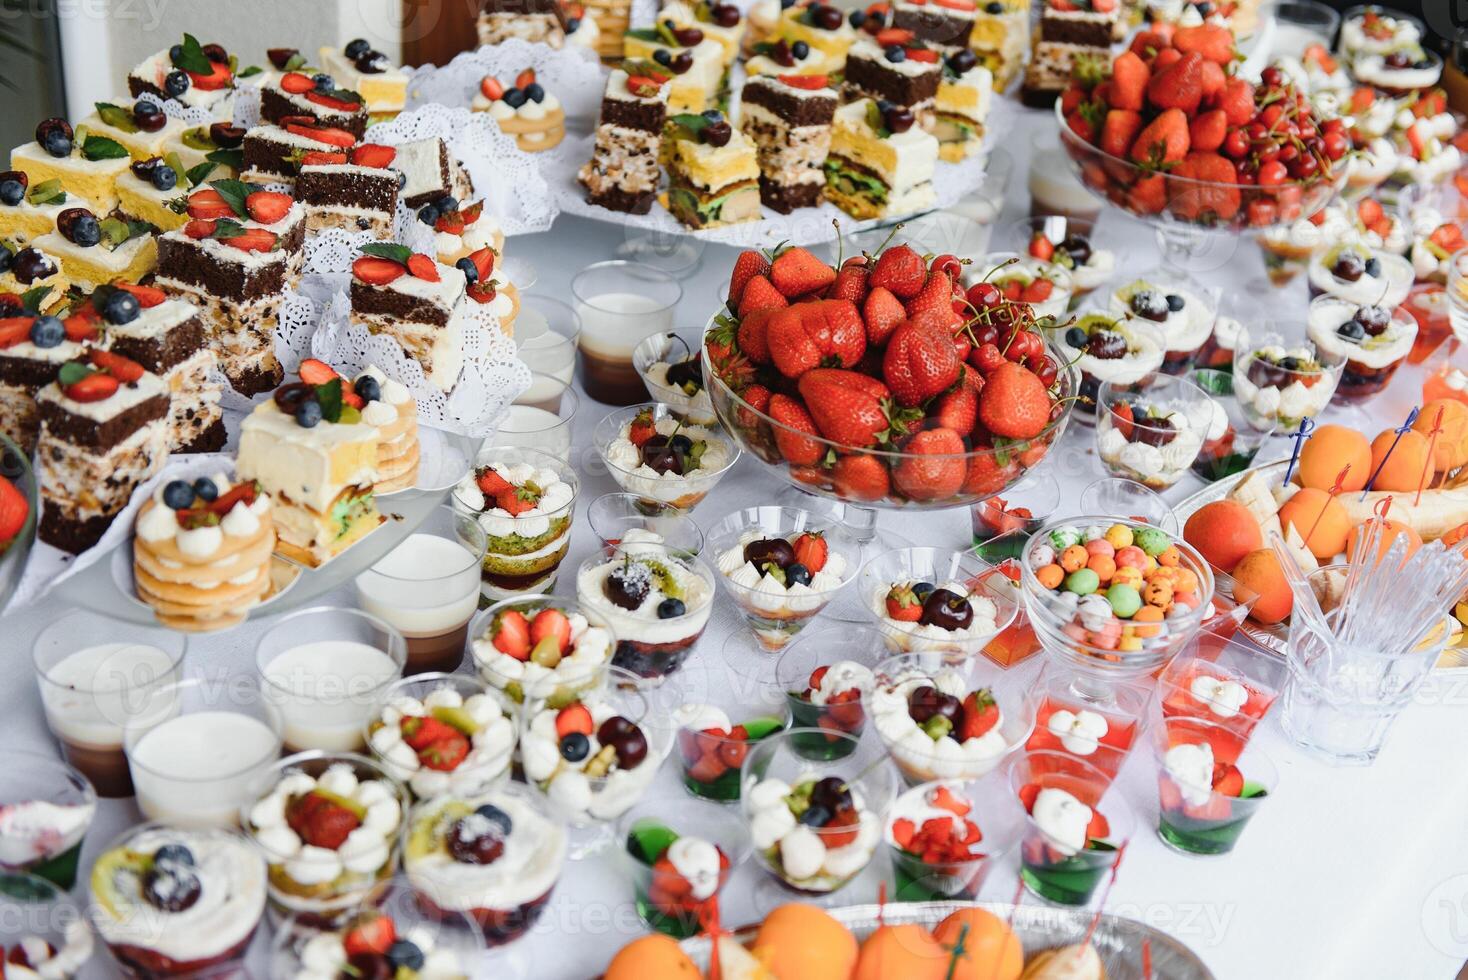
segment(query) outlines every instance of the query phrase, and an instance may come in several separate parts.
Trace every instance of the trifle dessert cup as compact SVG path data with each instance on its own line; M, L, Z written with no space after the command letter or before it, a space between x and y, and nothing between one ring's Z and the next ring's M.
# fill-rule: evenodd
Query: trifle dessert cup
M516 716L526 700L544 700L555 706L573 699L576 692L599 679L599 669L609 663L615 643L613 634L596 612L585 613L576 601L548 595L529 595L503 601L481 612L471 625L471 654L479 675L499 699L505 711Z
M1026 816L1020 850L1020 877L1027 892L1054 906L1087 906L1107 878L1133 832L1136 819L1120 791L1111 789L1111 778L1089 764L1067 755L1043 751L1027 752L1015 760L1008 777L1016 804Z
M1350 241L1320 249L1311 256L1308 272L1310 294L1312 298L1322 295L1330 295L1358 305L1375 305L1390 309L1400 306L1414 283L1415 273L1411 262L1403 256L1381 249L1373 249L1359 242Z
M1258 235L1256 239L1262 252L1266 273L1270 282L1277 287L1284 287L1308 267L1311 256L1317 251L1343 239L1355 230L1347 205L1343 202L1329 204L1309 217L1301 217L1289 224L1273 227Z
M1163 334L1157 325L1146 320L1113 315L1106 312L1089 312L1081 315L1075 323L1048 331L1062 356L1074 363L1081 376L1075 416L1088 424L1094 421L1097 394L1102 383L1125 384L1139 383L1161 370L1166 352Z
M577 597L581 606L607 623L616 639L612 663L642 678L660 680L677 670L702 635L711 614L714 594L714 573L699 557L676 557L665 546L646 542L591 556L580 566L577 576Z
M1022 823L1004 797L998 774L980 779L941 779L916 785L899 795L887 812L885 838L892 875L892 898L898 901L975 901L988 873L1017 838Z
M679 940L690 937L702 930L717 907L717 897L738 866L750 856L751 844L746 824L739 812L683 796L647 798L623 815L617 829L625 846L619 849L623 874L632 883L638 915L649 928Z
M1165 355L1161 371L1170 374L1185 374L1210 338L1217 313L1217 298L1212 291L1205 292L1180 279L1150 281L1136 278L1110 289L1109 310L1114 316L1127 316L1156 324L1165 339Z
M565 826L548 814L528 787L509 782L483 793L465 796L453 792L418 804L409 816L403 870L425 915L450 925L471 920L489 946L499 946L524 936L544 912L564 866L569 846Z
M1425 31L1422 22L1415 17L1372 4L1354 7L1344 13L1338 45L1342 53L1353 61L1367 55L1383 55L1404 44L1419 43Z
M554 586L559 568L568 550L579 480L566 461L541 451L519 447L490 447L480 452L474 468L451 492L455 509L476 519L487 536L481 587L484 596L495 602L519 594L551 591Z
M1115 274L1116 253L1095 244L1095 223L1087 220L1056 215L1021 219L1013 227L1011 237L1020 239L1029 257L1058 266L1066 270L1071 278L1072 302L1099 287Z
M814 759L832 759L853 751L856 744L833 736L844 733L860 738L868 723L864 703L874 684L873 668L884 654L883 638L877 629L847 625L826 627L806 634L781 655L774 668L775 682L784 699L791 727L830 734L793 739L792 748Z
M1246 743L1282 692L1287 679L1285 664L1253 645L1233 644L1210 650L1201 644L1177 658L1158 676L1157 701L1163 719L1186 717L1200 719L1229 729Z
M1018 606L992 582L999 572L967 552L916 546L875 555L863 568L856 587L889 653L916 652L937 653L948 659L961 660L975 655L1014 620Z
M299 924L326 929L337 928L352 910L381 893L396 870L407 794L384 767L362 756L306 751L282 760L260 783L255 801L242 809L241 823L270 866L269 894L272 911L281 917L294 916Z
M52 881L26 873L0 871L0 904L6 913L0 924L0 954L4 959L6 976L18 980L71 980L92 957L96 944L84 912L66 892Z
M1223 437L1228 419L1217 414L1208 394L1183 376L1158 375L1142 383L1121 386L1104 383L1099 390L1096 429L1097 454L1108 471L1115 476L1136 481L1159 492L1176 484L1187 472L1206 442Z
M612 477L623 490L636 494L651 506L671 506L690 512L718 483L740 455L740 450L717 425L709 426L696 423L667 404L650 403L613 411L597 424L592 440Z
M654 333L643 340L633 351L633 364L643 381L652 400L667 406L695 424L713 427L717 421L709 394L704 384L702 358L677 333Z
M91 899L89 910L94 928L125 974L143 978L178 977L228 973L228 967L241 965L266 909L267 865L255 847L237 832L222 830L182 830L150 822L130 829L111 843L96 859L90 877Z
M84 838L97 811L97 796L88 780L76 770L48 756L25 752L10 752L5 773L0 776L0 868L9 873L30 873L68 890L74 886Z
M1276 429L1283 432L1295 431L1304 419L1318 416L1332 400L1346 363L1344 358L1318 347L1309 341L1286 343L1279 335L1269 334L1238 354L1233 373L1235 395L1249 424L1259 429Z
M860 546L839 524L830 524L809 511L794 507L762 506L735 511L708 532L710 554L726 591L740 609L759 644L770 652L785 648L858 573Z
M1333 398L1334 403L1354 405L1366 403L1384 390L1412 349L1418 330L1418 323L1402 306L1392 309L1374 305L1361 305L1329 295L1322 295L1311 301L1307 335L1318 349L1345 361Z
M365 740L372 753L395 779L406 786L414 799L425 799L449 792L465 794L483 791L508 773L516 739L516 724L482 681L472 676L430 673L399 680L386 691L381 705L366 726Z

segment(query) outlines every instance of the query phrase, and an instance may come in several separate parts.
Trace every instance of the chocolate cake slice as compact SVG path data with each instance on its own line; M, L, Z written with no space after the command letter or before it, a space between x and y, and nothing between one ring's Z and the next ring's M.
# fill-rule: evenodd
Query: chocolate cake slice
M262 120L283 127L289 119L308 117L321 126L343 130L361 140L368 125L368 113L366 105L359 94L353 91L337 88L327 75L310 76L301 72L288 72L260 85L260 112ZM329 79L325 84L317 79Z
M88 340L79 342L62 335L58 342L51 327L52 336L46 337L34 329L35 321L33 317L31 337L41 336L45 347L30 338L0 349L0 432L28 452L35 447L40 422L36 396L41 389L55 381L63 364L84 356L88 347L100 335L94 330L88 332Z
M392 337L422 368L427 381L442 390L449 391L457 381L463 361L463 339L465 330L467 279L460 269L438 263L426 255L415 255L404 246L376 242L363 248L364 255L355 262L349 291L352 321L365 327L371 333ZM404 270L390 277L372 274L386 263L398 263ZM411 270L423 270L431 266L437 278L422 278Z
M919 46L900 47L895 45L884 48L873 39L865 37L853 45L848 55L842 90L843 101L852 102L866 97L878 102L887 102L909 108L921 124L931 114L941 75L940 57L937 51Z
M775 78L757 75L746 82L741 100L741 129L755 141L761 175L759 180L761 203L785 215L798 208L818 206L822 202L825 183L824 166L830 148L832 124L837 106L837 93L826 85L825 76Z
M629 85L630 77L626 71L614 70L609 78L605 89L592 157L580 170L577 178L586 189L589 203L624 213L645 214L650 211L661 175L659 159L667 110L668 86L660 81L664 76L636 76L635 91Z
M342 145L346 131L323 127L306 117L296 117L284 126L271 124L254 127L247 132L242 143L243 164L242 175L245 179L291 184L303 163L310 162L318 155L334 156L351 147Z
M313 232L333 228L355 231L371 231L380 238L391 238L399 191L399 173L389 167L397 157L394 147L371 144L364 144L354 149L349 162L302 165L295 189L296 197L307 209L306 227Z
M893 8L893 27L910 31L917 40L948 49L964 48L969 44L979 5L971 0L943 0L942 4L920 0L898 0Z

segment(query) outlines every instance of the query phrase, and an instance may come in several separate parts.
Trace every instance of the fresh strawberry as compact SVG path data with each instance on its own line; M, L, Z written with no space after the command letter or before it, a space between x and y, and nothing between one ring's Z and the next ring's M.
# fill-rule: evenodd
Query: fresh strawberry
M1109 823L1105 816L1098 810L1092 808L1092 817L1087 829L1087 839L1091 841L1105 840L1110 834Z
M1055 253L1055 246L1041 231L1037 231L1031 237L1028 247L1028 253L1033 257L1043 262L1049 262Z
M373 143L363 143L352 149L351 160L355 165L377 169L382 169L391 165L396 158L396 149L391 146Z
M910 585L903 584L892 587L885 598L885 609L888 617L901 622L917 622L922 616L923 603L917 597Z
M340 377L339 373L323 361L315 358L307 358L302 361L299 367L298 373L302 381L313 386L325 384Z
M0 550L10 543L20 532L25 525L30 513L29 503L26 498L12 482L4 476L0 476Z
M806 295L824 290L834 282L837 274L835 270L804 248L794 247L786 250L777 256L772 265L769 277L776 289L788 299Z
M497 472L491 468L486 467L476 478L477 487L487 496L494 496L503 490L513 489L513 485L506 480Z
M250 218L262 224L274 224L286 216L295 201L291 196L280 192L256 191L246 197L245 206Z
M1405 133L1413 157L1419 160L1423 159L1425 150L1428 142L1428 137L1424 131L1420 121L1412 123Z
M1037 783L1029 783L1019 789L1018 794L1020 800L1026 811L1032 813L1036 800L1042 789Z
M940 784L932 791L929 803L936 808L947 810L957 816L965 816L972 811L972 803L954 795L946 785ZM993 700L986 689L985 691L971 693L963 703L965 722L971 710L970 703L977 704L978 699L982 696L987 698L992 706ZM994 710L997 716L997 705Z
M403 741L417 752L457 731L452 726L431 716L405 716L398 724Z
M927 280L927 268L921 255L907 245L901 244L889 248L877 258L870 279L871 288L884 287L900 299L908 300L919 294Z
M1190 127L1190 150L1212 153L1220 148L1227 133L1228 125L1226 113L1221 109L1214 109L1200 114L1192 120Z
M959 377L961 364L950 338L940 331L916 322L908 322L898 328L885 351L882 364L882 374L897 403L904 406L916 406L950 387Z
M321 166L346 164L348 160L348 154L344 152L332 152L315 150L304 153L300 161L302 166Z
M348 958L363 955L385 956L396 939L396 935L393 920L385 915L380 915L368 923L358 926L346 934L343 940L343 950Z
M1159 173L1136 181L1127 192L1127 203L1139 213L1148 214L1160 213L1167 206L1167 187L1165 175Z
M941 310L945 315L938 319L940 323L958 326L953 322L952 311L953 281L947 272L935 270L930 272L927 280L922 290L905 304L905 309L909 318L915 318L930 310Z
M822 829L819 837L828 849L833 849L843 847L855 841L859 833L860 816L854 808L844 808L837 811Z
M969 693L963 702L962 718L957 728L957 735L960 742L983 736L1000 723L1000 710L990 691L986 689Z
M978 389L969 384L960 384L940 396L934 404L928 416L940 426L961 433L971 432L977 419L978 409Z
M629 441L639 448L655 435L657 431L651 409L642 409L633 419L629 426Z
M146 309L156 307L166 301L168 295L157 287L121 282L112 284L117 288L131 294L138 300L140 307Z
M822 300L801 303L775 313L770 319L766 333L771 359L778 370L787 377L797 378L806 371L825 363L847 368L855 366L866 350L866 328L854 304L844 300Z
M1063 115L1069 115L1078 110L1079 106L1087 99L1089 93L1079 85L1076 81L1072 80L1068 87L1061 94L1061 110Z
M562 654L567 651L571 644L571 624L566 615L556 608L545 608L536 614L530 625L530 640L533 648L547 637L554 637Z
M1112 424L1123 438L1130 442L1133 433L1135 420L1133 407L1125 401L1118 401L1111 407L1111 414Z
M82 378L64 389L64 394L71 400L84 403L102 401L112 396L119 388L120 384L118 379L106 373L93 373Z
M895 487L910 499L917 501L941 500L953 496L961 488L966 472L966 462L961 455L966 451L960 434L948 429L940 427L921 431L903 447L904 455L893 471L892 477Z
M746 284L741 293L737 312L741 319L755 311L765 309L778 309L787 307L789 302L764 275L752 277Z
M867 286L870 270L864 265L853 264L844 266L837 274L836 279L826 293L825 298L847 300L859 306L864 303L868 292Z
M1185 55L1172 66L1156 72L1150 79L1147 90L1148 98L1153 105L1161 109L1177 108L1189 117L1196 112L1202 98L1202 56L1194 52Z
M1150 62L1158 52L1168 47L1168 38L1154 30L1142 30L1135 35L1128 50L1145 62Z
M440 278L436 262L428 256L420 253L414 253L407 259L407 269L410 275L417 279L429 282L439 282Z
M1151 65L1154 81L1158 74L1178 63L1184 55L1175 48L1167 47L1158 52Z
M1138 111L1113 109L1106 114L1097 145L1102 151L1112 156L1123 158L1127 157L1135 140L1143 125L1143 119Z
M512 516L517 516L534 508L539 503L539 495L525 488L516 488L510 491L502 491L495 496L495 503L497 507L506 511Z
M355 136L348 131L337 128L315 125L308 125L297 123L288 123L284 128L295 135L345 149L350 149L356 144L357 140Z
M1212 787L1214 791L1224 796L1237 797L1241 795L1244 781L1240 770L1233 765L1221 763L1215 765L1212 777Z
M1173 33L1172 46L1186 55L1194 52L1204 59L1220 66L1228 66L1233 60L1235 56L1233 33L1227 28L1216 24L1205 23L1194 27L1180 27Z
M939 61L939 53L935 50L924 48L910 47L905 49L907 59L915 62L935 64Z
M1375 89L1369 86L1361 86L1353 91L1349 101L1349 107L1352 114L1359 115L1363 113L1373 105L1376 99Z
M1019 297L1020 302L1030 304L1038 304L1047 301L1053 292L1054 284L1051 280L1037 277L1021 289Z
M282 76L279 83L282 90L291 94L302 94L314 90L315 84L312 78L299 72L288 72Z
M350 99L342 98L322 92L313 91L304 94L307 101L337 113L355 113L361 106L361 102Z
M122 355L94 348L87 352L89 362L98 369L105 372L123 384L133 383L142 378L145 372L141 365Z
M790 87L805 90L817 90L827 87L830 78L826 75L778 75L780 81Z
M479 282L487 281L491 276L494 270L497 256L494 249L488 245L471 253L469 257L474 264L479 274Z
M1078 110L1065 116L1067 126L1078 138L1087 143L1095 143L1098 135L1095 123L1096 113Z
M515 82L515 87L522 89L526 88L530 85L535 83L537 78L534 68L526 68L517 75Z
M838 458L830 473L830 480L840 497L847 500L874 501L884 499L890 491L890 477L886 466L876 457L864 454L853 454Z
M243 502L247 506L253 504L257 496L256 484L251 480L237 485L215 499L207 503L204 509L222 517L230 512L236 504Z
M1119 110L1140 111L1143 107L1147 86L1151 73L1143 59L1128 49L1113 61L1109 103L1110 109Z
M76 342L88 342L100 339L102 328L101 315L93 308L87 307L73 312L63 320L63 326L67 339ZM3 339L0 339L0 348L6 346ZM0 337L3 338L3 330L0 330Z
M1214 62L1204 60L1201 66L1201 81L1202 105L1214 105L1226 87L1227 81L1227 76L1223 68Z
M578 733L589 736L596 730L595 721L589 709L583 704L578 702L567 706L561 709L555 717L555 728L558 739L563 739L567 734Z
M1180 179L1181 188L1175 195L1171 205L1174 214L1192 221L1198 221L1212 214L1223 220L1232 219L1240 209L1242 201L1240 191L1230 185L1236 180L1236 170L1231 162L1215 153L1191 152L1172 171Z
M735 262L731 276L727 301L732 311L739 308L744 289L748 282L758 276L768 276L771 270L771 264L762 252L755 250L745 250L740 253Z
M875 35L875 40L878 45L884 48L894 46L904 46L912 42L915 36L911 30L901 28L889 27L881 30Z
M351 832L361 826L361 821L357 814L332 797L317 791L313 791L291 801L287 810L287 822L308 846L334 850L341 846Z
M275 233L263 228L246 228L242 233L223 240L224 243L238 250L248 252L269 252L274 250L280 237Z
M782 426L774 430L775 444L786 460L796 465L815 465L824 453L824 446L815 440L796 434L804 433L810 436L818 436L819 432L811 416L800 402L783 394L773 394L769 400L768 415Z
M890 290L883 286L877 286L870 291L863 305L863 314L868 342L871 346L881 346L887 343L891 336L907 318L902 302Z
M213 236L217 226L217 219L194 219L187 222L183 229L185 236L195 240L205 239Z
M800 378L798 387L807 409L821 434L832 441L846 446L869 448L887 440L891 424L880 400L861 390L849 380L856 372L828 369L815 369L805 372Z
M1039 435L1050 421L1052 402L1046 387L1036 374L1023 365L1008 361L986 375L986 384L980 395L979 418L984 427L993 435L1008 439L1027 440Z
M523 613L517 610L509 609L498 614L492 624L491 643L498 651L521 661L528 660L531 649L529 623Z
M1187 116L1182 109L1170 108L1160 114L1139 133L1131 149L1130 157L1133 161L1155 167L1180 161L1185 157L1190 147L1190 136Z
M0 350L7 349L15 346L28 340L35 318L30 316L0 318ZM76 317L70 317L64 323L68 322Z
M1234 78L1226 81L1218 103L1218 108L1224 111L1229 126L1243 126L1252 119L1254 112L1254 88L1246 79Z
M352 268L353 274L357 279L369 285L386 285L401 277L406 271L404 266L389 259L367 255L363 255L354 260Z
M231 205L214 188L203 188L189 195L187 202L187 213L193 218L205 220L223 218L234 218L236 215Z
M907 818L898 818L893 823L890 829L894 839L900 848L908 850L916 830L913 821Z
M657 96L663 84L667 81L667 77L657 73L630 75L625 82L629 93L641 98L651 98Z

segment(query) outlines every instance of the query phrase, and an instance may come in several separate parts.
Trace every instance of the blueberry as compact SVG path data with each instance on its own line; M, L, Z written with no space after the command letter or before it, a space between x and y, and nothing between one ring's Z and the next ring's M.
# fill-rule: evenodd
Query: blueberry
M670 598L662 601L659 605L657 611L658 619L668 619L680 617L685 614L686 608L684 603L680 600L674 598Z
M585 734L578 732L570 732L560 740L560 754L566 761L574 763L584 760L590 752L590 741Z
M704 118L711 122L717 122L723 120L723 115L721 111L717 109L707 109L702 114L703 118Z
M472 260L466 256L458 260L455 264L455 268L461 271L464 275L468 284L472 285L478 280L479 276L478 268Z
M0 247L0 275L11 269L14 262L14 257L8 249Z
M60 320L53 316L43 316L38 318L32 323L29 334L31 342L37 347L45 349L59 346L65 339L65 330Z
M780 0L780 5L782 9L789 9L795 5L796 0Z
M894 63L900 63L906 61L906 52L901 46L895 45L890 45L884 51L884 55L887 61Z
M984 7L987 14L994 15L998 15L1004 13L1004 7L1002 3L997 0L993 0Z
M447 214L455 212L459 209L459 202L451 196L445 196L435 201L435 206L440 214Z
M344 49L344 53L347 58L354 60L370 51L370 45L368 41L364 39L358 38L349 42Z
M812 804L805 809L798 819L799 823L808 827L824 827L831 819L833 815L830 809L820 804Z
M1367 275L1374 277L1379 277L1381 273L1381 264L1379 258L1373 257L1367 260L1365 264L1365 271Z
M193 489L198 498L207 503L212 502L218 498L219 488L211 478L201 477L193 482Z
M407 939L400 939L393 942L387 951L386 956L389 963L394 970L406 969L416 971L421 969L425 962L424 954L417 945Z
M178 176L171 166L164 164L159 164L151 169L149 173L149 181L154 188L160 191L167 191L173 189L177 184Z
M672 59L672 55L670 51L666 49L659 48L653 52L653 60L658 64L666 66L670 64Z
M163 88L170 97L179 98L187 92L192 82L186 72L179 70L174 70L165 77Z
M381 388L377 379L369 375L364 375L356 380L353 387L356 394L368 402L381 400Z
M295 420L300 427L313 428L322 421L322 410L320 404L313 399L304 402L295 410Z
M884 115L893 107L894 103L884 99L878 99L877 106L880 112Z
M787 586L796 584L805 585L809 585L811 578L811 574L808 568L803 564L797 562L787 567L785 571Z
M572 17L567 19L566 24L566 33L575 33L579 28L581 22L580 18Z
M334 81L331 75L324 73L319 73L313 76L312 80L316 91L322 93L329 93L335 89Z
M163 503L171 509L178 510L190 508L196 498L193 486L188 482L181 480L175 480L168 483L164 488L162 497Z
M509 836L513 825L510 816L501 809L491 804L486 804L481 806L476 810L476 814L497 825L505 836Z
M174 44L169 49L169 55L170 61L176 64L183 55L183 48L181 44Z
M691 453L693 449L693 442L688 436L681 434L676 434L669 439L668 447L675 452L686 454Z
M1185 306L1185 301L1182 296L1175 294L1167 294L1166 301L1169 311L1174 312L1180 312Z
M851 26L855 29L861 28L866 19L866 15L864 11L860 10L852 10L848 16L848 20Z
M69 156L71 152L73 144L71 137L60 131L52 131L45 134L45 138L42 144L44 150L51 156L59 158Z
M540 103L544 100L545 94L543 86L538 83L532 83L525 88L525 95L531 102Z
M166 844L156 851L153 859L155 864L170 862L191 867L195 865L195 857L187 846L180 844ZM181 481L175 481L170 486L183 483Z
M1280 367L1287 371L1293 372L1299 370L1300 366L1300 362L1298 358L1291 356L1286 356L1279 363Z
M14 179L8 179L0 182L0 203L12 206L20 204L24 198L26 187L21 181Z
M808 43L803 41L796 41L790 48L792 55L798 60L802 60L809 56L810 49Z
M1213 12L1213 5L1205 0L1203 2L1196 4L1196 9L1201 17L1206 18Z
M1359 321L1352 319L1341 324L1337 329L1338 335L1348 340L1359 341L1363 339L1365 335L1365 330L1363 326Z
M518 88L513 87L505 91L503 97L503 101L512 108L517 109L523 105L527 99L524 91Z
M1065 332L1065 343L1070 347L1077 350L1084 349L1088 339L1088 336L1084 329L1074 325Z
M138 299L130 293L119 289L109 294L103 305L103 316L110 324L119 325L130 323L140 315L140 305Z
M423 223L431 226L436 223L440 215L435 202L430 202L422 207L418 213L418 219Z
M93 247L100 243L101 237L100 225L95 216L89 213L77 217L71 227L71 240L80 247Z
M933 583L922 581L913 585L912 589L916 597L921 601L926 601L926 599L936 588Z

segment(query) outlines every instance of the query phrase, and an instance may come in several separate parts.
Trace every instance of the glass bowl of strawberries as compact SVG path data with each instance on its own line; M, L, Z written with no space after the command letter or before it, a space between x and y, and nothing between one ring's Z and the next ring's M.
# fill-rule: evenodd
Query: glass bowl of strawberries
M17 445L0 434L0 612L4 608L21 581L37 531L39 511L39 486L27 456Z
M927 259L908 244L898 244L847 258L838 270L800 247L768 255L748 249L735 262L726 305L708 323L703 342L704 375L717 416L739 445L800 491L863 506L887 509L937 509L971 504L1003 491L1040 463L1067 426L1079 382L1073 369L1037 328L1043 322L1029 303L1009 298L988 279L965 284L962 262L950 254Z

